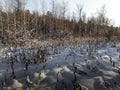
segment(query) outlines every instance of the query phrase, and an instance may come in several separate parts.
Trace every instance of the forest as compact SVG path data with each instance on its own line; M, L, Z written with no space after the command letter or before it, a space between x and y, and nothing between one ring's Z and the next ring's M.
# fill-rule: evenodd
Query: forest
M86 17L86 14L83 9L84 9L82 5L76 5L78 14L77 16L73 11L73 15L70 17L71 16L66 16L67 9L67 5L64 1L61 5L61 7L55 5L55 0L51 0L51 11L47 11L44 9L44 5L42 8L43 8L41 15L39 12L35 11L31 12L28 10L24 9L25 5L26 4L22 3L26 1L21 2L20 3L20 0L16 1L16 3L13 3L13 1L6 3L6 10L3 10L3 8L1 4L0 11L0 42L4 44L15 45L15 43L19 45L19 44L23 44L24 45L26 40L31 40L36 39L41 40L50 38L51 39L63 39L63 40L67 37L74 37L72 38L79 37L101 37L106 39L110 41L111 37L115 37L119 38L119 27L114 27L116 26L112 25L111 20L106 16L106 12L104 4L97 13L97 15L96 16Z

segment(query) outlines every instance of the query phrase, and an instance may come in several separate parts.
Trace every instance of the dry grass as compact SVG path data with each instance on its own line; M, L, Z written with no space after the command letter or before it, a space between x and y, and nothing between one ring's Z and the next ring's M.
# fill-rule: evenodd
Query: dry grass
M103 41L105 41L105 38L103 37L76 37L76 38L71 36L70 37L59 39L48 39L44 40L36 39L26 39L25 42L25 47L44 47L51 46L55 46L60 44L69 45L74 44L72 45L77 44L82 44L88 42L88 41L92 43Z

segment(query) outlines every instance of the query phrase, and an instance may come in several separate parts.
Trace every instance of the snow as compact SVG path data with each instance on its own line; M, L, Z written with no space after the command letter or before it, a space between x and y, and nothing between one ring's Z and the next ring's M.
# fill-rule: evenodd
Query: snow
M35 72L34 75L34 77L33 82L37 84L38 83L40 78L40 74Z
M46 78L46 75L44 71L43 70L40 74L40 79L42 79Z
M26 90L26 79L28 83L33 85L32 89L35 90L55 90L57 86L57 90L63 90L66 85L67 90L73 90L73 81L77 84L77 88L81 88L81 90L105 90L107 86L105 85L108 84L109 88L112 88L112 90L119 90L119 86L120 84L118 81L120 78L119 72L120 66L120 54L119 50L120 46L120 43L116 43L116 47L113 47L111 43L102 43L95 47L93 43L90 47L89 49L87 44L81 45L70 45L62 47L52 48L54 49L48 49L48 53L45 58L46 60L45 62L37 63L38 64L30 63L28 67L28 71L29 73L27 77L25 77L25 64L20 62L23 57L23 51L25 51L26 58L27 60L32 59L36 56L37 50L26 48L21 48L19 47L15 49L13 47L9 49L6 47L1 49L0 52L0 80L3 80L5 83L5 77L4 77L6 74L7 82L6 80L6 85L3 87L8 89L7 90L15 88L21 88L21 89L22 90ZM14 66L16 78L14 79L11 78L11 69L10 64L5 61L8 61L10 56L11 58L12 56L15 60L17 55L17 62L14 63ZM9 57L6 59L6 57L5 59L6 52ZM78 80L74 81L75 79L75 74ZM20 55L22 56L20 58L19 54ZM34 56L32 56L33 54L34 52ZM96 48L96 50L93 49ZM17 89L17 90L21 90L19 89Z
M7 89L8 90L15 90L13 89L18 90L22 90L23 89L23 85L18 81L19 80L13 79L12 84L8 87L6 88L4 87L5 90Z

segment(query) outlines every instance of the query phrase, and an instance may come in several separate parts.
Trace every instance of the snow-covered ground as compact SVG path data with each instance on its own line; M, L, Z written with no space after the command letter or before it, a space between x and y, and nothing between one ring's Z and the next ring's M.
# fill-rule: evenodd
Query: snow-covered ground
M29 63L28 68L28 72L26 76L26 64L20 61L25 58L23 58L23 51L25 52L26 60L30 60L34 59L35 56L36 58L37 50L35 49L31 49L19 48L15 49L11 48L10 49L6 48L1 48L0 51L0 81L1 79L0 86L0 90L28 90L26 89L31 88L31 90L120 90L120 43L114 43L116 44L110 43L101 43L97 45L91 44L92 45L87 44L81 45L71 45L60 47L61 46L54 48L50 48L46 49L47 53L45 56L45 62L33 63ZM15 78L14 80L12 76L11 61L10 56L14 60L14 64L12 64L15 72Z

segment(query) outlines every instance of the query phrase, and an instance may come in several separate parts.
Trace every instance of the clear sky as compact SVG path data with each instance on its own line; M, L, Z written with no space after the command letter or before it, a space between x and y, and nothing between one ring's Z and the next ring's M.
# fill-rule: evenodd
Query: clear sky
M83 5L83 9L86 13L87 16L94 15L96 11L97 12L103 5L106 5L107 14L106 15L111 19L114 21L114 25L120 26L120 11L119 13L120 5L120 0L54 0L59 3L60 3L64 2L63 1L67 3L66 5L67 5L68 12L66 13L69 13L69 16L73 11L76 12L77 10L76 5L79 4L79 5ZM45 7L45 10L49 10L49 9L51 6L51 0L25 0L29 2L26 6L27 9L34 10L39 10L39 11L41 10L41 6ZM44 5L41 5L42 2L44 2ZM0 0L1 2L2 0ZM3 0L4 1L6 0Z

